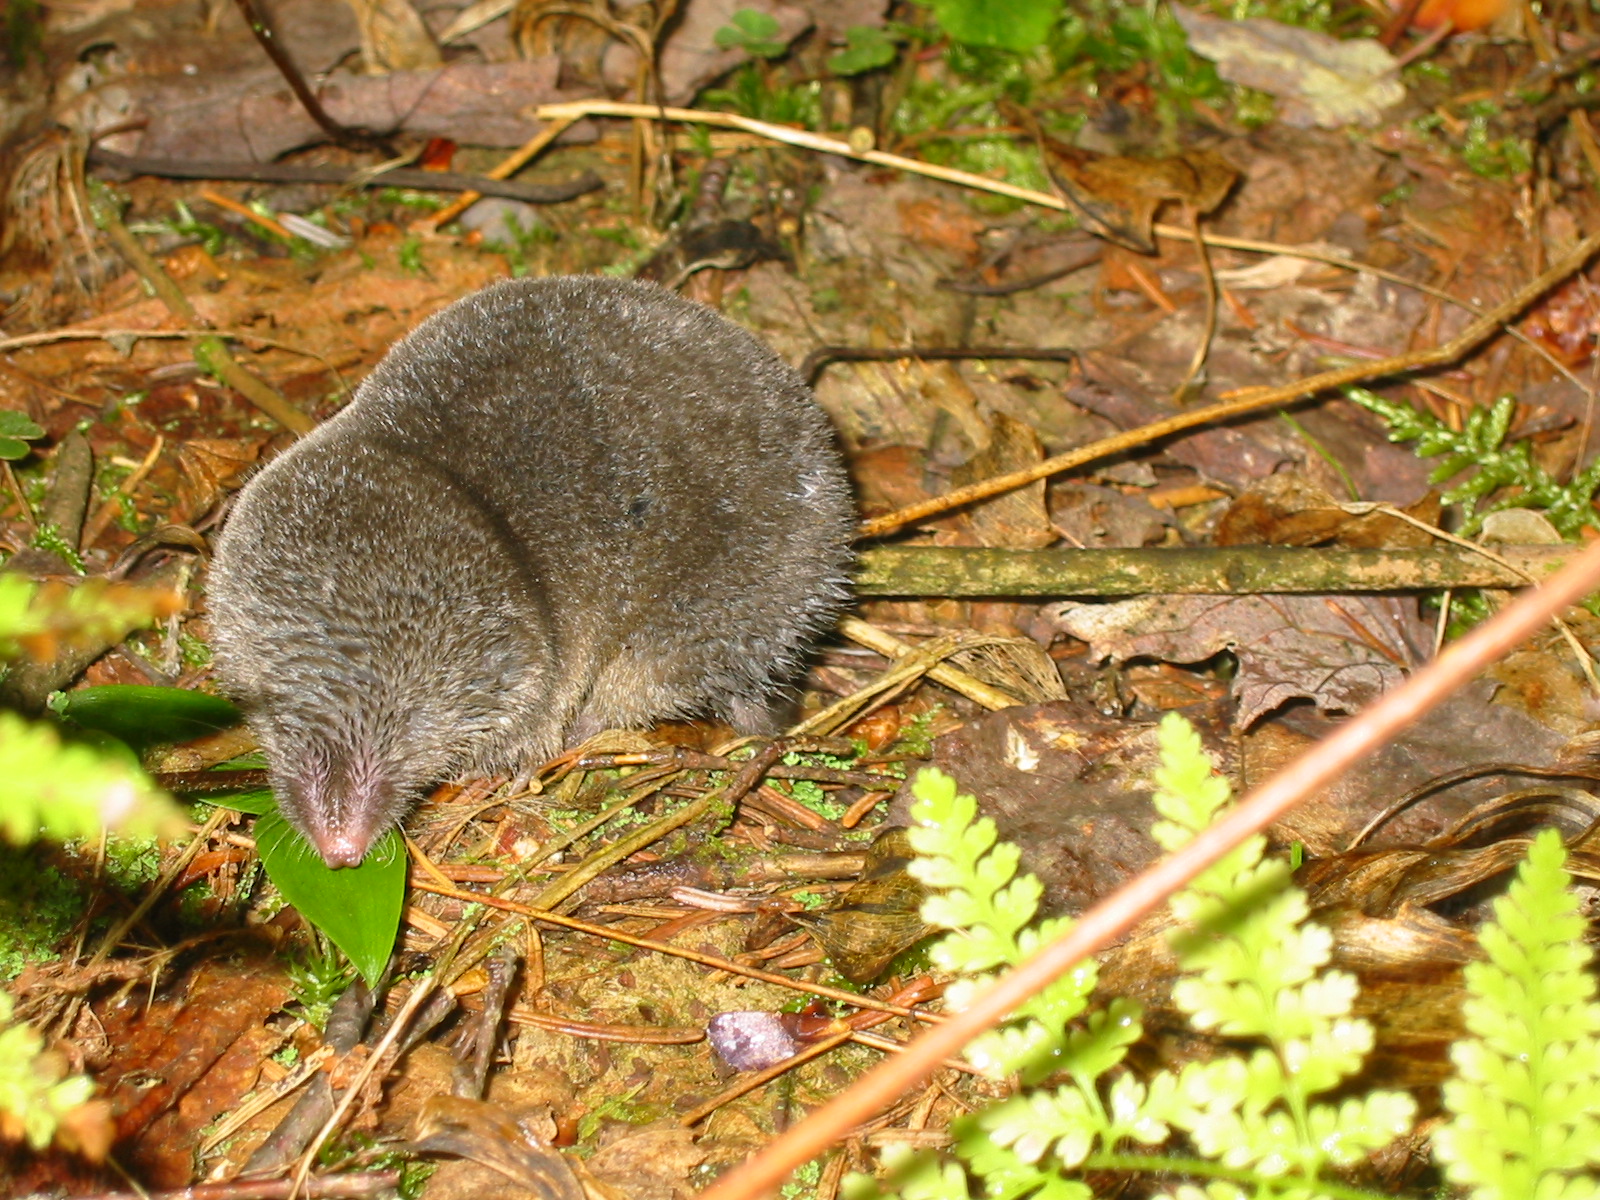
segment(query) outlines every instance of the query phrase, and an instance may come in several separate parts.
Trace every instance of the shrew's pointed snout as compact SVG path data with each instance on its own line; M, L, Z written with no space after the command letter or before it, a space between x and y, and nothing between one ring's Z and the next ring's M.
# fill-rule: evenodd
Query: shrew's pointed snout
M302 832L329 868L358 867L381 835L397 822L404 809L395 805L395 790L371 765L371 755L362 754L346 756L321 748L320 753L305 755L302 774L283 780L278 793L283 814Z
M329 868L356 867L363 861L373 839L370 831L345 828L317 830L312 837L313 844Z

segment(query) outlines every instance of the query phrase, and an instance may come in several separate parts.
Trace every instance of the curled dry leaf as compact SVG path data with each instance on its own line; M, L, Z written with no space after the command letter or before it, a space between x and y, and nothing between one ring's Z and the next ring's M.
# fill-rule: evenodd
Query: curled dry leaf
M1048 607L1046 614L1061 631L1089 643L1095 656L1121 661L1140 657L1180 663L1199 663L1227 650L1238 657L1239 668L1233 682L1236 728L1246 728L1291 700L1310 699L1323 711L1354 713L1400 682L1405 672L1423 658L1431 635L1417 614L1415 602L1384 596L1302 596L1258 595L1233 597L1151 596L1111 603L1066 602Z
M1171 157L1141 158L1101 155L1046 135L1029 115L1010 105L1006 111L1033 131L1052 184L1092 230L1111 241L1146 254L1155 252L1152 228L1157 210L1166 202L1179 202L1195 213L1209 213L1219 205L1237 181L1238 173L1220 153L1204 147Z
M929 929L919 914L925 890L906 870L912 855L905 827L893 827L882 832L870 846L860 879L831 908L817 913L795 913L790 919L810 932L843 977L857 983L869 981L882 973L898 955L928 934Z

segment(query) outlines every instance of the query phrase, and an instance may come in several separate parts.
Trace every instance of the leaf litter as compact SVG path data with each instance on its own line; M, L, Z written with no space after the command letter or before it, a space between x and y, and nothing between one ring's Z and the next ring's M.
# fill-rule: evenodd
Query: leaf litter
M969 85L956 57L904 50L892 83L855 95L842 79L819 86L714 38L738 6L691 2L660 56L660 99L683 105L711 81L846 137L855 121L889 152L939 154L1028 188L1069 164L1124 246L1086 245L1052 214L877 166L779 148L743 134L584 119L530 171L542 183L598 172L606 189L559 205L510 204L507 241L436 231L413 193L342 193L327 185L110 177L134 227L206 327L182 328L76 209L83 136L126 122L104 145L148 158L265 160L320 137L227 5L206 28L174 6L141 1L49 16L33 101L8 121L0 408L26 413L45 434L18 464L1 531L9 552L29 545L69 431L82 428L93 451L92 499L109 513L77 545L91 574L150 571L171 551L142 543L159 526L212 529L232 492L289 438L194 360L204 329L223 331L248 369L315 418L330 416L389 343L452 299L509 273L634 272L663 244L678 202L644 212L716 157L734 164L724 209L786 252L745 266L691 263L681 288L756 330L793 363L822 346L906 349L903 359L830 365L816 385L858 480L864 515L878 515L1194 406L1325 369L1445 342L1473 313L1392 278L1421 280L1481 310L1508 297L1595 222L1588 193L1568 189L1529 218L1525 172L1500 171L1516 126L1475 111L1472 88L1527 65L1525 41L1446 40L1433 83L1350 76L1338 98L1296 56L1327 59L1312 31L1276 25L1271 56L1296 103L1252 131L1205 99L1165 123L1149 68L1113 70L1097 99L1065 75L1036 82L1027 113L1058 147L1033 174L998 154L993 96L974 96L943 139L906 139L864 100ZM788 912L811 911L811 928L914 930L916 891L897 878L853 897L848 889L882 813L858 778L931 758L974 792L1044 883L1048 911L1077 913L1147 864L1152 731L1160 710L1183 706L1229 774L1252 783L1388 689L1434 651L1438 598L1357 593L1024 601L921 596L863 601L858 614L913 647L972 629L1032 646L1026 667L953 642L842 733L872 738L865 756L843 738L798 744L800 777L767 777L721 826L694 824L631 856L628 898L576 904L575 919L824 988L837 978ZM742 1157L882 1053L856 1040L742 1096L700 1037L717 1013L776 1012L792 998L778 983L500 915L483 926L520 947L524 965L498 1022L457 1044L494 1062L487 1093L515 1115L509 1126L462 1106L412 1134L427 1095L451 1091L451 1061L424 1040L352 1105L343 1165L378 1171L385 1147L413 1136L507 1174L512 1141L599 1148L584 1169L622 1195L671 1195ZM1532 644L1273 831L1309 857L1303 880L1379 1025L1374 1076L1434 1084L1453 1036L1471 920L1538 822L1556 822L1583 848L1594 823L1585 742L1596 702L1555 634ZM119 1161L158 1189L237 1169L291 1102L281 1098L195 1169L199 1129L314 1054L319 1034L293 1019L282 969L244 951L257 941L305 947L312 935L217 832L192 874L208 894L159 904L134 953L86 981L63 963L34 965L13 987L32 1019L50 1022L102 1080L120 1130ZM1429 499L1428 469L1354 404L1331 399L1217 426L915 524L904 539L954 547L1293 545L1417 546L1430 540L1404 521L1350 514L1335 497L1406 505L1424 523L1457 520ZM481 784L441 790L409 826L422 850L400 948L404 970L435 959L469 915L458 890L500 885L537 852L566 863L726 777L647 760L672 744L714 753L726 731L671 727L559 765L532 797ZM640 61L628 33L547 36L526 10L453 40L437 75L341 75L338 120L461 143L454 168L483 172L536 131L532 106L633 85ZM1384 389L1453 426L1506 392L1520 398L1513 434L1558 479L1586 465L1594 443L1595 277L1585 271L1535 307L1517 341ZM127 683L207 687L203 574L191 571L183 615L115 647L59 686ZM290 53L310 72L376 52L343 8L287 1L271 13ZM801 66L884 18L887 5L822 3L768 8ZM1157 920L1110 953L1101 986L1161 1010L1171 978ZM839 640L819 650L806 713L879 678L885 659ZM935 1130L989 1086L954 1075L891 1112L883 1137ZM1179 14L1216 32L1190 42L1228 77L1260 53L1258 24ZM971 345L1072 348L1078 362L918 360L915 349ZM250 214L311 215L351 244L316 252L267 232ZM28 1164L18 1183L113 1186L60 1157ZM473 958L450 988L462 1033L489 979ZM1186 220L1186 200L1207 233L1263 249L1210 248L1208 263L1172 229ZM970 674L1016 701L987 713L952 681ZM296 160L354 167L356 152L322 146ZM639 797L590 831L571 832L629 789ZM458 10L422 5L435 38ZM1175 1037L1161 1052L1182 1061L1206 1048ZM690 1139L678 1120L721 1098ZM543 1108L555 1116L539 1133L516 1121ZM1186 369L1204 340L1205 373L1186 386ZM1592 616L1571 614L1579 641L1593 642ZM903 1041L915 1024L898 1016L880 1029ZM1061 690L1034 687L1042 660ZM1240 178L1216 204L1221 169ZM57 206L33 206L40 178Z

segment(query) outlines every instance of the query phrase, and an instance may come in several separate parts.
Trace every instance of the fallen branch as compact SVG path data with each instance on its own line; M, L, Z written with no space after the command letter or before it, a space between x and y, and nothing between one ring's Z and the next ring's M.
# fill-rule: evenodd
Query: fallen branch
M425 191L476 193L474 199L487 195L540 204L562 202L603 187L603 181L594 172L585 172L572 180L553 184L517 182L490 177L401 167L375 172L367 168L217 160L179 160L126 156L96 147L87 152L89 164L129 173L169 178L282 183L321 183L352 187L399 187Z
M1469 587L1520 588L1555 571L1578 552L1575 546L1495 547L1497 561L1474 551L1451 548L1348 549L1265 546L1182 548L1009 550L971 547L895 546L867 549L859 554L854 584L857 595L927 597L1100 597L1163 594L1241 595L1245 594L1358 593Z

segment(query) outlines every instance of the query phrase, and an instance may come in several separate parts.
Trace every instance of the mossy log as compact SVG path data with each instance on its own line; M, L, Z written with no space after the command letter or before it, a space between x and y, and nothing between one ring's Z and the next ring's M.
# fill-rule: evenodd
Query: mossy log
M890 546L862 550L855 571L855 588L861 596L947 597L1103 597L1160 594L1359 593L1475 587L1516 588L1554 572L1578 549L1567 546L1498 547L1494 550L1513 570L1483 555L1458 547L1359 549L1247 546L1162 549L1061 549L1022 551L970 547Z

